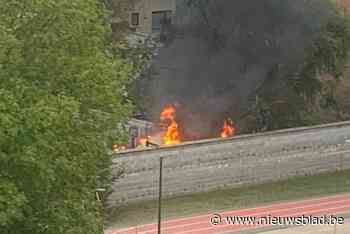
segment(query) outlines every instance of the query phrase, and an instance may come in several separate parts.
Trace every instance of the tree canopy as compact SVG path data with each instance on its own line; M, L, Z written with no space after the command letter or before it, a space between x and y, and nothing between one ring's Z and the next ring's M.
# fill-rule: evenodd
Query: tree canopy
M104 5L100 1L90 0L47 0L43 1L1 0L0 17L0 195L0 233L5 234L30 233L61 234L95 234L103 231L99 204L95 200L95 189L108 183L108 174L103 169L108 168L110 159L105 150L113 143L118 143L125 136L123 130L113 131L119 123L125 123L131 112L131 104L128 100L126 88L134 71L134 66L110 48L110 27L107 21Z

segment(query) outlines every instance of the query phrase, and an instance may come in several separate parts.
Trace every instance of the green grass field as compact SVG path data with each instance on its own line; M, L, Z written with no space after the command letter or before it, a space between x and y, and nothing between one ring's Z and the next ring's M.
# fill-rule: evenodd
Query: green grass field
M168 199L164 199L162 203L163 207L162 212L163 218L167 219L184 217L212 213L243 208L280 201L296 200L313 197L325 196L335 194L350 192L350 170L333 173L309 177L300 177L281 182L245 187L227 190L222 190ZM147 202L139 203L117 208L107 213L108 220L107 225L109 227L122 228L130 226L136 226L148 223L157 223L157 201L149 201Z

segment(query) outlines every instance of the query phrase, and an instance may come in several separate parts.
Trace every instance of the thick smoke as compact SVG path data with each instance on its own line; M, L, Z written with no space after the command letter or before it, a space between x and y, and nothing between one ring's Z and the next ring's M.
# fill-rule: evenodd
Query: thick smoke
M196 0L183 0L177 2L177 11L175 23L175 37L171 44L161 50L154 62L155 71L147 94L152 97L147 107L156 122L158 114L166 104L176 103L178 111L178 118L187 138L193 139L218 136L224 118L230 117L237 122L241 116L252 103L257 89L270 78L272 74L278 67L287 65L291 69L290 73L295 72L298 66L304 59L305 51L324 23L335 13L328 0ZM280 79L286 79L281 75Z

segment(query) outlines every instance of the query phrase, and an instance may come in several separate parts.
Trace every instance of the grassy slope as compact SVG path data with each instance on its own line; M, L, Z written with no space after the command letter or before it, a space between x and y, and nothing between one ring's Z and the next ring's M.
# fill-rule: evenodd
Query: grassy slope
M279 201L295 200L313 197L324 196L332 194L345 193L350 192L350 170L310 177L302 177L291 179L287 181L241 188L211 192L163 200L163 217L167 219L172 218L186 217L190 216L249 207ZM121 228L131 226L136 226L147 223L156 223L157 217L157 201L151 201L142 203L134 204L125 207L121 207L109 213L109 219L108 226L112 226L117 228Z

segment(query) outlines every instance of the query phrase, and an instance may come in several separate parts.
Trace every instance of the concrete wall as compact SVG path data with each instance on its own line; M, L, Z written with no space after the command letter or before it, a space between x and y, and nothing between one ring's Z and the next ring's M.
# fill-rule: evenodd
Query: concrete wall
M120 174L120 166L125 174L114 182L113 187L114 191L108 198L110 206L120 202L131 202L156 198L158 193L157 189L159 168L159 158L164 156L164 196L177 196L185 194L207 191L215 189L281 180L300 175L309 175L346 169L350 169L350 129L350 122L339 123L306 128L301 128L278 131L263 134L239 136L231 139L217 139L183 144L178 146L142 151L131 151L115 155L113 161L114 175Z

